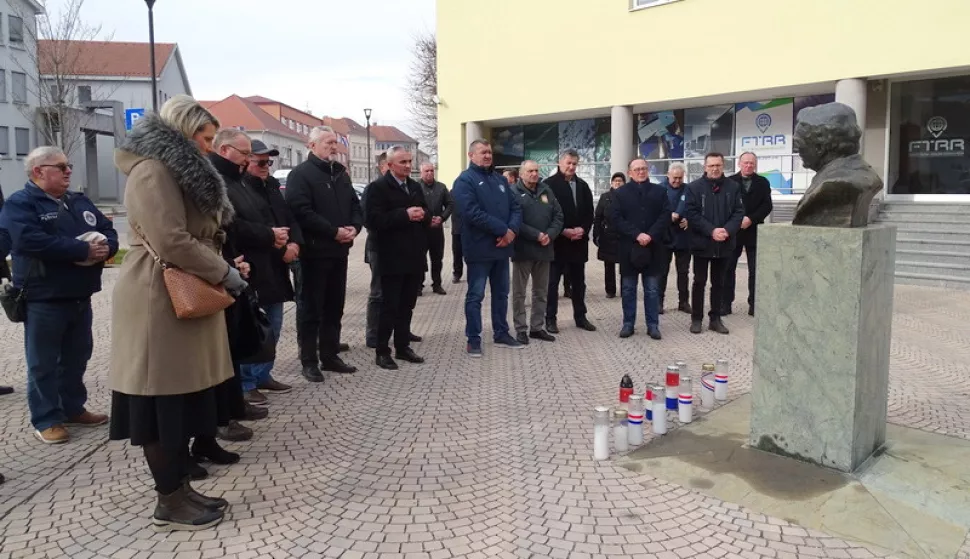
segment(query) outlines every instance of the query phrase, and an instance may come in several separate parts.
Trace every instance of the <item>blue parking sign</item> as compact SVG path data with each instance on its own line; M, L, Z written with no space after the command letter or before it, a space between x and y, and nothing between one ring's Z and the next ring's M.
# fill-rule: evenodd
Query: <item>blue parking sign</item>
M126 109L125 114L125 118L126 130L131 131L134 125L140 118L144 117L145 112L145 108L138 108L136 109Z

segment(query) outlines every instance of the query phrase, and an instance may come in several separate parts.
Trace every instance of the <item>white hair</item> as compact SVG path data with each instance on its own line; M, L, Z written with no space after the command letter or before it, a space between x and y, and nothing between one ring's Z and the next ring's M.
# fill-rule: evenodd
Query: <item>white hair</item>
M33 168L37 166L43 165L52 160L61 156L65 156L63 150L55 146L42 146L36 148L29 153L25 160L25 169L27 177L33 177Z
M329 126L317 126L312 128L309 135L309 142L313 143L321 141L323 135L327 133L336 134L333 128Z
M394 145L387 149L386 152L388 161L390 161L396 153L404 152L406 153L410 153L407 148L401 145Z
M219 130L213 141L213 147L216 149L235 140L240 137L244 137L251 141L251 139L247 134L236 128L224 128Z
M687 168L684 163L680 162L673 162L668 168L667 174L671 172L671 171L678 170L682 171L686 177L687 172Z

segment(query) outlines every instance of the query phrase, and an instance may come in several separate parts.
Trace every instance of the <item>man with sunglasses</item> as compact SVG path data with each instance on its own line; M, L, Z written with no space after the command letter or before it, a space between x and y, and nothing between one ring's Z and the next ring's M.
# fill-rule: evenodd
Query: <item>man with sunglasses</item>
M245 229L252 234L241 237L237 248L251 265L249 282L257 294L260 304L270 318L274 339L278 341L282 327L284 302L295 300L288 265L298 259L302 234L280 191L280 183L271 176L272 157L280 155L278 149L271 149L261 140L252 140L246 172L239 183L227 183L229 197L236 212L233 227ZM267 405L268 399L262 391L281 393L290 391L291 387L273 379L271 373L275 362L242 365L240 371L245 400L252 405ZM286 243L279 243L278 231L285 231L287 235Z
M25 159L25 169L29 179L24 188L11 195L0 212L0 227L9 233L13 258L13 285L27 293L27 317L24 323L30 417L37 439L46 444L66 443L70 436L65 426L97 426L108 422L108 416L86 410L87 392L83 379L93 348L91 296L101 290L103 265L118 249L118 236L111 223L85 195L69 191L72 167L63 151L56 147L45 146L35 149Z

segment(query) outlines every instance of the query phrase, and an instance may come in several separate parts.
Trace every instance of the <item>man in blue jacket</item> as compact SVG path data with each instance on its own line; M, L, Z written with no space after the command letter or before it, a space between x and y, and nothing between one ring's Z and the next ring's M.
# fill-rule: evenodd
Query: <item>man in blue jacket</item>
M468 269L468 287L465 304L467 345L466 350L471 357L482 357L482 326L481 307L487 282L491 284L491 312L494 344L499 347L519 349L523 347L510 333L507 319L510 276L510 259L513 254L513 243L521 225L522 217L521 208L505 177L494 171L492 164L492 148L487 140L477 139L469 147L470 166L454 181L453 194L462 226L461 237L463 253Z
M667 251L663 258L663 266L659 280L659 314L664 314L664 296L666 292L671 260L675 261L676 268L679 310L688 314L692 312L690 302L689 270L691 258L689 247L688 222L686 218L686 191L684 184L686 169L684 163L676 162L670 165L664 185L672 211L671 221L666 245Z
M118 236L110 222L83 193L68 192L72 169L65 154L57 147L39 147L26 157L26 171L30 178L24 188L10 196L0 213L0 227L9 232L12 244L14 286L26 291L27 313L25 324L25 340L28 375L28 403L36 437L46 444L65 443L70 437L64 425L96 426L106 423L109 417L85 410L87 392L82 379L93 349L91 296L100 290L104 262L118 251Z

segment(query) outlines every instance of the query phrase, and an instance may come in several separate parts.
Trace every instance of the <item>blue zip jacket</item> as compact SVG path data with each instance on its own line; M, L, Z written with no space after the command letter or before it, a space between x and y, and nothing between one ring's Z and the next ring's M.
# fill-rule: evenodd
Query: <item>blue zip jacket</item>
M13 265L13 282L16 287L23 287L26 273L31 267L31 262L36 261L27 283L27 301L37 301L86 298L101 290L102 263L91 266L80 266L75 263L87 260L89 243L75 239L79 235L96 230L107 237L110 249L109 258L118 251L118 236L111 223L85 195L70 191L63 196L68 210L59 213L58 204L32 182L28 182L23 189L14 193L6 200L0 213L0 227L10 234Z
M469 168L460 174L454 183L452 193L456 203L455 214L460 215L461 229L461 240L464 259L468 262L483 262L511 258L514 253L513 244L500 248L496 246L497 240L511 230L518 235L522 220L522 211L516 196L502 175L492 170L471 163Z
M686 183L683 183L680 188L674 189L665 177L663 184L666 190L671 209L681 217L686 219ZM672 223L669 229L669 233L666 245L669 248L676 251L684 251L689 250L689 234L687 230L681 229L678 223Z

